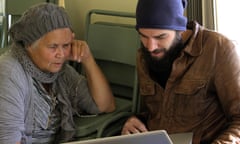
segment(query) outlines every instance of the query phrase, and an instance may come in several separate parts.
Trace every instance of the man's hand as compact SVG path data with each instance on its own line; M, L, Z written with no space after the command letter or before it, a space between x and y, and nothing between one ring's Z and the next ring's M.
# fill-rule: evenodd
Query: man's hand
M129 118L124 125L122 131L122 135L129 134L137 133L146 132L148 131L145 126L137 117L133 116Z

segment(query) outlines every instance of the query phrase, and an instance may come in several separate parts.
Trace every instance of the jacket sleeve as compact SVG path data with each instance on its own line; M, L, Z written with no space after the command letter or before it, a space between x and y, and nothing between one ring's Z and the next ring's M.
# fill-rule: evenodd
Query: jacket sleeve
M221 47L225 46L226 47L222 50L218 51L217 56L218 54L216 61L216 69L215 82L216 88L218 95L220 101L224 112L228 122L228 126L225 131L224 131L217 137L213 143L215 144L226 143L240 143L240 60L235 48L236 48L231 42L227 40L223 40L220 44Z
M24 120L25 118L24 113L26 109L24 109L24 98L23 93L25 85L22 78L24 77L20 72L15 71L15 67L12 67L12 65L7 65L6 67L6 64L0 63L0 80L1 78L0 85L0 143L12 144L18 142L20 142L22 137L23 137L25 129L24 124ZM18 81L19 83L16 82Z

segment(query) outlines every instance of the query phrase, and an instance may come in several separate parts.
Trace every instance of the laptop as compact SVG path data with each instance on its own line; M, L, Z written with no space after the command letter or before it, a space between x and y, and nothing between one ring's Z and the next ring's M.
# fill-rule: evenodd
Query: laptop
M192 132L187 132L189 133L183 133L169 134L170 139L172 140L173 144L192 144L192 140L193 134Z
M64 143L65 144L173 144L172 140L170 138L165 130L155 130L157 131L153 131L147 132L134 134L128 135L124 135L108 137L94 139L78 141L74 142Z

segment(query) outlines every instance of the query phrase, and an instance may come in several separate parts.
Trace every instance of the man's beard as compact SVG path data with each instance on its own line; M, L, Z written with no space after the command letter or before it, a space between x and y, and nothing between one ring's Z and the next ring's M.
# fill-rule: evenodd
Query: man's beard
M152 71L155 73L161 72L160 73L160 75L162 71L171 71L173 61L176 59L182 49L183 49L184 45L181 38L181 35L177 32L175 37L168 51L166 48L164 48L160 49L155 52L162 51L164 52L164 56L161 58L157 58L152 56L150 52L143 46L142 46L141 50L142 48L143 55L147 65L150 71Z

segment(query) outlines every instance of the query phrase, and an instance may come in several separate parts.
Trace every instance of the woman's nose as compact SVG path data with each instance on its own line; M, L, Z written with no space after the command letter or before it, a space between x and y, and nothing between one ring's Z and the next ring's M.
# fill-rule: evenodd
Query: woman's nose
M64 57L64 49L62 47L58 47L60 48L57 48L57 57L60 58Z

